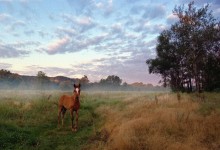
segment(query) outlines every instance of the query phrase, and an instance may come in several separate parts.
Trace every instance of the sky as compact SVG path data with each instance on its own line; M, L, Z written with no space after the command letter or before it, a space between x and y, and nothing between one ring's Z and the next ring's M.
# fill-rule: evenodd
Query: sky
M160 79L160 75L149 74L145 60L156 57L156 47L158 35L177 21L177 17L171 13L174 7L185 4L186 7L190 0L0 0L0 69L4 69L9 70L14 73L25 75L37 75L37 71L44 71L46 75L51 77L58 76L66 76L72 78L80 78L85 75L89 78L90 82L96 82L106 78L110 75L117 75L125 82L130 83L137 82L150 83L156 86ZM212 10L215 18L219 19L220 13L220 0L195 0L195 6L202 7L207 3L211 4L209 10Z

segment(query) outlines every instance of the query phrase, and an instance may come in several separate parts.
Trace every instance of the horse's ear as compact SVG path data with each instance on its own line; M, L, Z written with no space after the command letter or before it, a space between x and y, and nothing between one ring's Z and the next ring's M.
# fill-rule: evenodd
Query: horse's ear
M79 82L79 89L81 85Z
M74 88L76 88L75 82L74 84Z

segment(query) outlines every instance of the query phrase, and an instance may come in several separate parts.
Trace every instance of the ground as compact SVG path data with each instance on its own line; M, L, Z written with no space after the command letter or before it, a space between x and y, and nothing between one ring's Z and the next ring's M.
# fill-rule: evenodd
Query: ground
M76 133L71 131L70 113L66 112L64 127L58 127L57 122L57 115L58 111L57 104L59 97L63 94L70 94L69 92L55 91L20 91L6 90L0 92L0 149L123 149L129 150L138 149L145 149L149 150L162 149L202 150L215 149L220 149L220 93L204 93L203 95L193 94L180 94L180 99L179 101L176 93L160 93L138 92L82 92L81 97L81 107L79 113L79 129Z

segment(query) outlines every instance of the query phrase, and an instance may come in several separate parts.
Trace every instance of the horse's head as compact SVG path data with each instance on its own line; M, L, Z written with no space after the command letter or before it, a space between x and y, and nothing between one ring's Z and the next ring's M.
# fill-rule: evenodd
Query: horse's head
M73 90L74 96L75 94L78 99L80 95L80 86L82 85L78 84L79 85L74 84L74 92Z

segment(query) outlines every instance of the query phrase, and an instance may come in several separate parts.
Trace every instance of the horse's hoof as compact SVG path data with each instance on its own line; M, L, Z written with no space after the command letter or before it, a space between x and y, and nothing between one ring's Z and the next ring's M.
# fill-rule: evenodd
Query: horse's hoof
M73 127L75 128L72 128L72 131L75 132L77 131L77 128Z
M75 132L75 128L72 128L72 132Z

